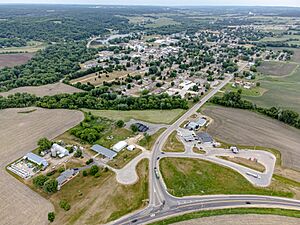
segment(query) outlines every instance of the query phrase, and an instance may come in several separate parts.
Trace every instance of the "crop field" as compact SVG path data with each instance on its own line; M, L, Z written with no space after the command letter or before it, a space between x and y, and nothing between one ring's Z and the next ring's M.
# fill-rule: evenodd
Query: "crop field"
M289 197L293 197L295 192L287 185L276 180L273 180L271 186L264 188L255 187L240 174L233 170L207 161L197 159L175 158L163 158L160 162L160 168L165 182L169 192L177 197L197 195L222 194L247 194L270 195Z
M31 42L28 42L27 46L19 47L14 47L0 48L0 53L15 52L33 53L38 51L39 50L44 49L46 46L46 44L42 42L33 41L29 41Z
M104 117L108 118L112 120L123 120L127 122L131 119L141 120L147 122L158 124L170 124L186 111L182 109L164 110L133 110L129 111L107 110L95 110L83 109L83 111L88 112L90 112L95 115L100 117Z
M281 62L271 61L265 61L257 68L259 72L265 75L278 76L285 76L290 74L297 68L297 64Z
M17 54L0 54L0 68L7 67L12 67L23 64L29 61L33 56L33 54L31 53L21 53Z
M255 103L259 106L268 107L276 106L294 110L300 113L300 106L299 102L300 90L299 86L300 82L300 69L298 68L292 75L284 77L266 77L259 81L261 84L261 88L266 89L262 96L255 97L249 96L245 98Z
M0 92L0 95L5 97L12 94L19 93L17 92L22 93L26 92L40 97L47 96L51 96L62 93L69 93L84 92L81 90L66 84L60 82L58 83L51 84L39 86L31 86L21 87L10 90L6 92Z
M132 185L127 185L125 186L118 183L113 173L109 171L101 171L101 176L97 178L90 176L84 177L80 174L70 182L65 185L60 191L50 197L50 199L56 208L57 216L53 224L69 224L76 225L87 224L94 225L107 223L135 210L145 207L146 205L145 201L148 197L148 160L143 159L137 166L137 172L139 176L138 182ZM66 200L71 204L71 208L67 213L59 207L59 202L62 198Z
M207 106L202 112L213 119L213 123L208 128L208 132L216 138L222 141L229 143L250 146L262 146L276 149L280 151L282 155L282 162L284 167L300 170L300 144L299 140L300 136L300 130L296 129L277 121L256 113L244 110L212 106Z
M162 17L160 18L159 18L155 20L150 24L145 25L145 27L150 28L158 28L164 26L169 26L181 24L177 22L171 18L166 17Z
M300 35L279 35L276 37L267 37L260 40L260 42L285 42L291 45L293 44L295 45L299 45L300 43Z
M21 157L28 152L36 148L38 139L44 137L53 138L69 129L79 123L83 119L83 115L80 111L60 110L52 110L36 108L27 108L23 109L6 109L0 111L0 141L1 145L0 152L0 197L1 207L0 214L1 224L15 224L47 224L47 213L54 210L52 204L33 191L10 175L5 170L5 166L15 160ZM18 113L20 112L28 112L26 113Z

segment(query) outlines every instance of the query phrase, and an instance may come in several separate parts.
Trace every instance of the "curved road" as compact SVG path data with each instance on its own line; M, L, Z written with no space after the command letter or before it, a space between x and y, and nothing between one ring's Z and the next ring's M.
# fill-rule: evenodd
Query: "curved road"
M231 80L233 78L230 74L222 83L203 98L167 129L156 141L152 149L153 154L150 160L149 176L150 196L148 207L144 209L125 216L111 223L112 224L145 224L166 218L172 216L205 209L227 208L238 207L271 207L291 209L295 209L300 210L300 201L295 200L269 196L243 195L221 195L199 196L194 196L179 198L170 195L167 191L164 183L161 178L156 177L155 169L157 171L160 177L158 156L159 158L162 153L161 151L163 146L170 134L178 128L185 121L192 115Z

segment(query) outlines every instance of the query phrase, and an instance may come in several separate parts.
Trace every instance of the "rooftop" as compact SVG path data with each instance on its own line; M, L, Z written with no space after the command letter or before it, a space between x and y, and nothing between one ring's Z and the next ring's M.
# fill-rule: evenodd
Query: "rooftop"
M110 159L113 159L117 154L117 153L111 150L97 144L95 146L94 144L91 148L91 150L92 150L100 154L105 156L106 157Z

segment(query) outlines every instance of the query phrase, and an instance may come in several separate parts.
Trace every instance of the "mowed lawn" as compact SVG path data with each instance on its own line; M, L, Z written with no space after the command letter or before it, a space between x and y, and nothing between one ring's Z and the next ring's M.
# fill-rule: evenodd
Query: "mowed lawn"
M271 107L275 106L277 107L281 107L294 110L300 113L300 103L299 105L300 99L300 69L298 68L292 75L284 77L280 77L272 78L270 77L260 80L261 88L268 90L261 96L248 96L244 98L250 100L255 103L259 106L266 107Z
M121 120L128 121L131 119L141 120L147 122L159 124L159 123L170 124L174 121L186 111L182 109L164 110L133 110L129 111L109 110L95 110L83 109L83 111L87 112L91 112L92 114L100 117L104 117L108 118L112 120Z
M83 177L82 173L66 184L61 190L50 197L51 201L54 205L56 213L56 218L53 224L71 224L75 225L88 224L103 224L116 219L124 215L144 207L146 206L146 201L148 198L148 169L149 161L144 158L137 166L137 172L139 176L139 181L132 185L122 185L117 182L114 174L110 171L100 170L100 177L96 178L90 175L86 177ZM71 209L67 212L59 207L59 202L63 199L67 201L71 204Z
M162 174L164 180L168 189L169 193L178 197L196 195L223 194L251 194L266 195L290 197L294 195L291 190L289 190L287 185L276 180L273 181L270 187L266 188L261 188L255 187L241 175L233 170L210 162L197 159L164 158L160 162L160 167Z

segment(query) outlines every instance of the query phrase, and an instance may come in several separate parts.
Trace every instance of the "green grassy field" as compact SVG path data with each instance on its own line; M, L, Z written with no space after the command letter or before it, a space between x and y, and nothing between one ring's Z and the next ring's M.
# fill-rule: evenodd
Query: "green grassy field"
M231 169L206 161L195 159L165 158L161 160L160 165L161 172L169 192L173 195L180 197L184 196L197 195L222 194L250 194L267 195L287 197L293 197L294 194L290 186L277 180L273 181L270 187L262 188L255 187L241 175Z
M228 209L208 210L200 211L178 216L170 218L160 221L152 223L150 224L153 225L162 225L173 224L178 222L183 221L199 218L215 216L224 215L233 215L250 214L271 215L275 215L291 217L300 218L300 212L296 210L289 210L270 208L234 208L232 209Z
M257 86L250 88L252 89L248 89L237 87L232 87L232 83L230 83L226 85L222 90L223 91L238 91L240 88L242 91L242 96L259 96L263 95L263 94L266 90L261 87L255 87Z
M162 128L155 133L156 134L151 135L149 140L147 141L144 137L143 139L139 141L139 145L147 149L147 150L151 150L156 140L166 129L167 128Z
M259 72L265 75L278 76L282 76L291 75L295 70L298 66L296 63L292 63L273 61L265 61L257 68Z
M177 133L175 130L168 138L163 148L163 151L168 152L183 152L185 151L183 143L177 139L176 135Z
M129 111L107 110L92 110L84 109L82 110L86 112L90 112L93 114L97 116L104 117L108 118L112 120L121 120L128 121L131 119L141 120L146 122L155 123L161 123L170 124L174 121L186 111L182 109L166 110L133 110Z
M271 37L267 37L260 40L260 42L280 42L278 41L282 42L285 42L289 44L293 44L300 45L300 35L277 35L279 36ZM293 39L295 40L290 40Z
M150 28L158 28L164 26L168 26L181 24L177 22L171 18L166 17L162 17L160 18L159 18L155 20L150 24L146 24L145 27Z
M259 106L268 107L276 106L294 110L300 113L300 106L299 102L300 96L300 90L299 86L300 82L300 69L298 68L292 75L284 77L266 77L260 80L261 86L262 88L267 90L263 95L258 97L248 96L245 98L253 102Z
M27 43L27 46L19 47L14 47L2 48L0 49L0 53L7 52L25 52L32 53L37 51L46 47L46 44L42 42L32 41L31 41Z

